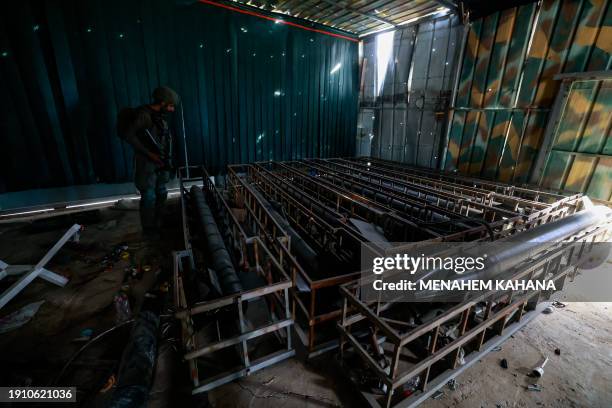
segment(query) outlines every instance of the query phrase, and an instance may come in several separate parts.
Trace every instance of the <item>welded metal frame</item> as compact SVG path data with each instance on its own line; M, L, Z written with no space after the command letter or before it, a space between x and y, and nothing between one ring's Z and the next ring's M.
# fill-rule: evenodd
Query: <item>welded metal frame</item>
M368 175L372 183L381 185L391 189L396 185L414 191L420 191L419 185L428 187L425 191L419 194L436 196L438 191L448 193L462 198L459 208L458 213L467 216L474 212L483 211L488 207L510 211L513 216L508 215L504 216L503 228L496 238L514 233L523 229L529 228L564 217L573 213L580 204L582 194L564 195L523 188L519 188L505 184L492 182L423 169L404 166L399 163L369 158L360 158L356 159L327 159L326 162L331 162L355 169ZM447 236L444 240L467 240L468 236L460 234L453 236Z
M317 341L320 326L338 319L341 314L341 308L321 313L317 292L324 289L333 288L355 279L360 275L359 271L336 275L330 272L330 278L314 279L300 266L291 253L290 238L283 233L281 228L259 200L253 191L254 185L269 192L273 189L278 194L283 196L295 211L294 216L313 223L328 236L325 240L330 241L343 236L358 239L355 235L317 219L316 215L308 207L306 203L299 203L288 195L284 195L280 186L264 181L265 175L257 171L254 165L229 165L228 170L228 182L231 189L243 195L250 222L260 225L259 231L266 236L271 248L276 248L275 252L279 253L280 262L289 268L295 286L291 289L292 297L292 311L295 322L294 328L302 344L306 347L308 358L314 357L338 347L339 343L337 338L321 341ZM305 300L300 297L296 285L298 275L308 286L310 295ZM303 318L307 322L304 328L300 323Z
M415 407L466 368L460 362L465 345L475 342L475 351L466 355L466 363L472 364L525 324L525 320L534 317L538 304L552 295L541 291L526 291L522 293L491 291L465 302L454 305L450 304L447 310L432 320L413 328L405 333L400 333L393 326L400 327L409 323L385 318L385 312L402 303L364 302L359 298L358 289L360 285L358 281L341 286L344 299L342 317L338 325L341 335L340 353L343 360L348 350L355 351L386 387L382 398L377 398L373 393L361 391L363 396L371 407ZM580 259L592 249L592 243L609 240L612 224L608 222L595 229L575 236L571 241L581 244L579 248L575 245L568 246L561 243L555 248L550 248L538 258L517 267L511 280L532 279L551 273L558 289L562 289L567 279L573 280L577 273L576 259ZM392 349L389 367L383 367L376 360L379 351L366 350L352 333L352 325L367 323L376 337L378 333L384 336L384 340ZM404 347L427 338L427 356L410 367L399 368L400 357ZM456 339L438 349L438 337L444 324L459 321L459 331ZM418 388L414 393L404 398L394 398L394 391L412 381L419 377ZM477 305L484 301L486 305L483 321L468 328L469 317ZM436 376L431 377L433 365L437 365L435 371L445 370ZM492 333L493 337L486 339Z
M437 209L432 206L424 206L420 208L412 205L413 212L404 212L394 211L387 206L371 199L317 177L310 177L305 173L289 166L290 162L275 162L267 164L274 167L273 173L291 181L291 183L297 186L312 197L316 197L319 202L325 203L337 213L342 218L341 211L361 220L378 223L381 217L387 217L399 224L403 225L405 229L410 231L409 235L405 237L404 241L413 241L417 239L423 239L423 234L428 239L440 238L442 235L416 223L420 221L431 221L436 212L446 212L442 209Z
M255 189L265 196L281 203L287 210L286 215L302 234L308 234L309 225L324 233L323 242L339 240L339 234L349 232L349 236L361 243L366 241L357 230L353 230L343 217L346 212L372 222L379 214L392 213L398 217L407 217L382 203L365 197L356 189L345 188L352 174L368 174L368 179L359 185L373 188L385 198L400 199L413 205L431 208L451 216L455 213L464 217L475 217L474 212L482 212L483 221L494 221L487 226L494 230L494 237L478 222L466 231L432 235L427 241L466 241L498 239L544 223L552 221L574 213L580 204L580 195L569 197L554 195L563 198L555 202L541 202L513 196L512 191L501 185L456 183L442 179L435 179L435 172L428 177L418 176L419 182L414 182L412 178L403 178L401 171L388 177L371 170L374 166L370 166L358 159L306 159L292 162L264 162L247 165L228 166L228 178L231 188L243 191L250 218L259 224L273 238L266 240L290 249L289 237L284 238L284 246L278 243L277 230L281 227L272 222L273 218L260 203L251 189ZM297 274L305 280L315 295L303 303L294 287L294 313L301 313L307 317L309 324L305 331L296 323L296 330L311 355L316 355L317 351L333 348L333 343L323 347L314 341L319 324L338 318L340 313L339 309L321 316L317 312L316 291L321 288L339 285L357 278L360 272L354 272L339 280L335 278L325 279L326 284L319 287L319 281L314 280L297 264L292 275L294 282ZM395 186L402 186L418 192L417 198L397 193ZM310 175L306 169L310 166L334 174L333 179L324 177L323 173ZM450 204L445 208L440 204L442 199L456 204L458 195L463 200L454 207ZM298 200L291 194L299 191L303 200ZM425 200L434 197L437 201L433 205ZM423 217L423 213L411 215ZM335 223L328 218L335 218Z
M562 152L575 157L589 157L608 158L612 156L606 154L592 153L586 153L577 151L566 151L554 148L556 138L560 123L563 120L574 84L578 81L582 82L587 81L603 81L612 79L612 74L608 71L593 71L589 72L580 72L557 74L553 79L561 81L545 128L541 146L535 158L532 172L529 179L530 183L541 188L544 181L545 171L553 151ZM588 182L584 187L583 191L588 191ZM596 200L605 203L610 202L605 200ZM593 165L597 168L597 162Z
M461 185L484 189L497 194L504 196L522 199L528 201L552 204L569 200L579 195L564 195L549 191L524 187L488 180L481 179L454 173L412 166L405 164L377 158L369 157L347 158L347 160L355 162L369 162L371 166L378 167L387 172L393 172L394 174L415 175L436 180L442 180Z
M463 197L443 191L413 183L406 182L381 175L366 170L356 169L326 159L313 159L294 162L289 164L316 169L319 177L330 182L335 185L340 185L358 193L368 190L374 201L380 201L386 205L393 201L396 205L389 207L389 211L398 211L398 204L410 210L409 216L414 217L417 224L422 221L426 224L419 224L424 227L433 221L431 214L435 214L440 218L446 218L449 222L448 227L452 228L443 234L442 240L454 240L458 238L472 240L495 235L496 238L508 232L512 226L523 222L525 217L518 213L470 200L470 197ZM459 224L463 228L456 228Z
M16 276L24 274L31 271L37 267L34 265L10 265L0 260L0 280L6 277L11 276ZM64 287L68 282L68 278L51 271L45 268L41 268L42 270L39 276L42 279L61 287Z
M430 173L431 178L419 175L390 171L388 176L372 162L344 159L307 159L298 161L267 164L275 167L280 175L299 185L305 192L319 199L329 192L328 203L336 203L335 210L343 210L355 214L355 205L369 209L374 215L362 217L371 221L377 217L393 215L394 219L432 235L431 239L442 241L470 241L484 239L496 239L573 214L580 205L581 194L566 196L543 192L544 202L513 196L516 191L500 183L492 186L485 182L481 186L470 179L471 186L434 178L438 173ZM432 214L437 214L464 226L463 230L451 230L441 233L426 228ZM311 167L320 169L324 167L325 171L312 177L295 166ZM361 194L364 188L376 191L375 198L365 198ZM403 203L404 209L392 208L387 205L390 200ZM523 189L518 192L522 195L530 194L536 198L536 191ZM359 182L355 180L354 174L360 174Z
M49 282L61 287L65 286L69 279L50 271L45 268L46 265L69 240L79 241L79 234L83 227L79 224L75 224L70 228L64 234L46 254L41 259L36 265L30 267L29 265L10 265L0 260L0 280L7 276L17 274L25 274L14 283L0 295L0 310L36 278L40 277Z
M504 185L499 193L499 185L492 186L481 181L475 182L469 179L459 184L456 178L452 175L426 170L419 168L398 167L394 164L389 165L385 162L379 162L375 160L329 159L327 161L353 169L362 171L377 176L382 181L396 180L406 183L412 188L423 188L425 192L430 193L431 191L448 194L468 200L470 204L477 203L491 207L503 209L516 213L528 214L547 207L547 204L522 198L518 198L504 194L510 186ZM469 214L469 208L465 211Z
M256 163L248 166L248 172L247 177L250 183L255 185L268 196L272 196L278 201L286 204L287 216L293 220L298 229L307 234L307 228L315 226L323 233L322 246L333 242L340 246L343 240L350 239L356 241L362 241L361 236L354 230L350 228L341 220L342 216L337 211L337 207L331 208L313 199L302 203L287 192L291 190L300 191L291 182L264 168L261 164ZM325 219L318 214L325 214Z
M192 166L189 169L190 178L184 177L187 173L185 168L180 169L181 207L185 246L185 250L174 252L174 286L173 297L176 310L175 317L181 321L181 336L184 352L184 360L188 363L191 380L193 384L192 394L209 391L217 387L294 356L291 328L293 323L289 290L293 286L292 281L277 258L268 248L259 236L249 236L244 230L221 193L214 185L204 167ZM192 246L192 238L188 200L189 192L185 186L194 182L201 182L204 188L215 197L216 202L221 206L222 216L230 223L231 237L243 251L243 257L248 253L253 253L254 263L249 270L265 278L268 284L211 300L190 303L187 298L184 281L187 274L195 272L194 248ZM239 333L231 337L221 338L219 332L216 342L198 345L194 317L217 314L228 310L238 311L238 321ZM224 371L214 376L203 376L198 365L198 359L232 346L240 346L241 365ZM269 300L279 314L276 319L272 318L262 326L251 330L247 329L244 303L260 299ZM254 360L250 359L248 341L271 333L284 334L284 347ZM276 278L270 282L275 274Z
M337 175L347 176L360 181L360 184L370 188L377 188L378 192L389 194L394 198L406 197L413 200L417 200L424 205L436 205L460 215L469 216L473 214L477 217L482 213L482 219L489 222L494 222L503 217L516 217L519 213L495 206L494 197L489 193L473 192L474 194L463 194L460 189L454 188L452 192L441 189L425 183L417 183L407 180L401 180L378 173L367 167L360 167L348 165L329 159L309 159L299 162L306 166L312 166L326 173ZM413 195L407 195L407 191L412 191ZM478 200L473 200L475 195Z

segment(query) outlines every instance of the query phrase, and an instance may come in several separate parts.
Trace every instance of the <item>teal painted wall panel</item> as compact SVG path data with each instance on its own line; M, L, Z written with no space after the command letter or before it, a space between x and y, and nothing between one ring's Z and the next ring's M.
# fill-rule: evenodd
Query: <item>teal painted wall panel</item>
M103 182L131 181L133 150L116 136L115 119L119 109L148 102L151 91L160 84L168 85L180 92L183 102L189 164L207 164L213 174L223 171L228 163L350 155L354 152L358 91L358 42L301 29L195 2L188 4L167 0L139 1L93 0L75 1L31 1L13 2L0 17L0 148L5 159L0 162L0 192ZM178 163L185 163L178 113L172 121L177 141ZM330 73L336 64L341 64L340 70Z

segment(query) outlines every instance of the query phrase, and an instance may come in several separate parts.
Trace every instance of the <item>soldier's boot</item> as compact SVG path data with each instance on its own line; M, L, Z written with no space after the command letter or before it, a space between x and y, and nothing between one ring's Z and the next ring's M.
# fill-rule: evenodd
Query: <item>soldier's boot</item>
M159 238L159 233L156 218L156 199L154 189L147 189L141 192L140 209L140 216L143 238L149 240L154 240Z
M155 211L156 225L158 229L162 227L165 215L165 211L167 198L168 194L167 189L165 184L168 180L168 176L164 173L165 174L159 174L158 177L155 194Z

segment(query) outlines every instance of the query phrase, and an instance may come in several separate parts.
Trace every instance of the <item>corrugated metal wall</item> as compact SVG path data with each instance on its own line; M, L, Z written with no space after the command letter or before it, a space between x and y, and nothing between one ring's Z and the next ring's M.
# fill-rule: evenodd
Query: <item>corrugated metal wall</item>
M449 102L452 86L456 56L459 46L462 29L456 16L448 16L398 30L394 34L392 54L386 71L380 93L376 93L376 80L379 68L377 63L376 36L370 37L363 42L363 50L360 111L358 122L357 154L389 159L434 168L438 166L440 154L440 146L446 125L446 111Z
M88 183L128 181L132 175L132 149L115 135L115 122L118 109L148 102L151 91L162 83L175 88L182 95L190 164L206 163L214 174L228 163L319 156L349 155L354 153L358 90L357 43L300 29L190 1L178 5L172 0L139 1L97 0L76 1L30 1L10 2L0 17L0 171L0 192ZM184 163L183 145L178 145L179 161ZM341 64L337 71L330 73L337 64Z
M566 80L567 91L561 95L563 102L556 125L552 130L551 145L546 151L547 156L544 169L538 181L541 186L550 189L587 193L591 198L612 202L612 139L611 135L612 121L612 79L600 80L595 79L585 80L576 80Z
M448 142L444 165L445 169L507 182L521 183L529 181L537 151L541 146L544 130L560 83L552 78L559 73L609 70L612 65L612 9L610 0L544 0L539 7L534 3L497 12L472 23L463 60L455 107L451 117Z

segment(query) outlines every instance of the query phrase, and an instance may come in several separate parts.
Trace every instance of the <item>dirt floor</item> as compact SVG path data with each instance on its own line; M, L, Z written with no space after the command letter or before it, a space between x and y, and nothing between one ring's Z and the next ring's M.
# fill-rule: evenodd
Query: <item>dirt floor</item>
M552 314L542 314L503 344L500 351L492 352L457 378L458 386L456 390L444 389L444 395L438 400L430 400L424 407L531 407L535 406L558 407L612 407L612 320L612 303L568 303L564 309L555 308ZM536 381L527 375L543 356L550 356L543 377L536 382L543 388L541 392L529 391L525 388ZM508 362L508 369L501 368L500 361L505 358ZM555 355L556 348L561 352Z
M556 309L550 314L542 314L503 344L500 351L493 351L457 378L457 386L455 390L445 386L439 399L430 399L420 406L428 408L457 407L467 408L480 407L599 407L606 408L612 406L612 312L612 303L570 303L564 308ZM215 390L210 397L213 407L313 407L360 406L364 404L335 368L334 357L331 353L307 364L291 360ZM543 377L536 382L543 388L540 392L526 390L527 386L537 381L527 375L544 355L550 356ZM499 362L505 358L508 362L508 369L503 369ZM560 355L554 353L558 347Z
M176 210L168 217L160 244L151 245L141 239L136 207L128 205L120 209L112 208L20 223L0 223L0 259L11 264L34 264L74 222L85 225L80 242L66 245L47 267L70 278L69 285L60 289L38 278L0 312L0 318L30 303L44 299L44 303L32 320L20 328L0 335L0 385L78 385L80 406L104 406L112 389L106 390L107 381L116 373L123 349L129 337L129 325L116 330L86 349L66 368L66 364L87 341L87 329L91 329L90 339L116 324L117 315L113 299L123 286L129 295L132 311L137 312L145 292L159 283L171 268L170 251L181 248L181 234ZM457 378L456 390L445 386L439 399L429 399L423 407L611 407L612 400L612 303L572 303L547 315L541 315L503 344L501 350L492 352ZM294 358L213 391L207 396L212 407L312 407L363 406L363 401L339 369L334 351L308 362ZM175 349L159 347L168 358L158 360L157 376L162 379L153 386L151 406L168 406L168 395L174 395L172 406L204 406L203 401L188 401L187 370ZM525 388L535 381L526 374L545 355L551 357L538 384L543 388L539 393ZM131 270L145 265L149 267L140 277L130 277ZM499 366L502 358L508 361L507 370ZM168 392L169 382L177 391ZM166 397L165 403L159 401L160 394ZM8 283L2 282L2 291Z
M103 406L110 393L107 385L111 386L132 327L129 322L96 340L96 336L117 325L119 317L114 299L118 294L125 293L129 299L131 316L136 316L146 292L162 283L171 270L171 250L180 248L182 236L180 230L165 227L161 240L153 244L141 238L137 201L123 203L117 208L99 209L47 218L0 224L0 259L12 265L36 263L74 223L84 226L78 242L68 242L48 264L46 268L69 278L68 284L62 288L37 278L1 310L0 319L33 302L45 300L36 315L22 327L0 335L0 384L18 386L77 385L77 399L85 406ZM165 225L181 225L171 216L178 213L175 207ZM0 286L2 291L10 284L9 279L4 279ZM80 354L76 354L88 341L94 339ZM176 200L170 204L170 210L178 205ZM65 365L73 356L77 356L70 364Z

